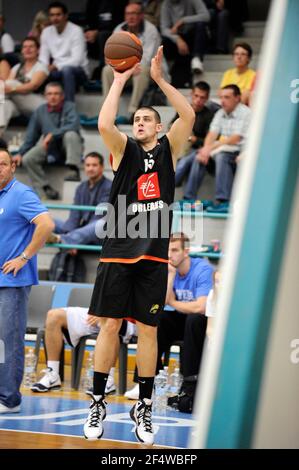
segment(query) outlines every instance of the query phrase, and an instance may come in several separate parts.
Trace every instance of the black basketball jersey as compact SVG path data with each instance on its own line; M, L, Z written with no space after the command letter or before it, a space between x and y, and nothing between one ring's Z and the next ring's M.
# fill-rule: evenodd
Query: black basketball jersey
M140 144L132 138L128 138L124 154L118 169L115 173L109 200L110 206L107 219L107 235L103 245L101 262L119 262L130 263L145 259L168 262L168 248L172 217L171 204L173 203L175 186L175 177L170 146L166 135L159 139L155 147L149 151L145 151Z

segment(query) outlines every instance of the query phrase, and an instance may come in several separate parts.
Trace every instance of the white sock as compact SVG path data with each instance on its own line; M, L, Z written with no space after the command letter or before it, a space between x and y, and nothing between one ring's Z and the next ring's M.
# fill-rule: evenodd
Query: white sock
M111 367L110 372L109 370L109 375L113 378L114 378L115 368L116 367Z
M60 365L59 361L47 361L47 367L51 368L53 372L57 375L59 375L59 363Z

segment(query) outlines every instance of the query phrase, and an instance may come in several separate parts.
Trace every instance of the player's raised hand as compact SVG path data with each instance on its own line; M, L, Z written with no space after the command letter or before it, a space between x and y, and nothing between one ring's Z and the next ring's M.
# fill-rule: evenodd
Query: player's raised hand
M141 69L140 61L132 67L123 72L118 72L117 70L113 69L114 77L114 79L123 83L126 83L133 75L137 75L140 73Z
M156 54L151 61L151 67L150 71L151 77L154 81L158 82L161 78L163 78L162 68L163 56L163 46L160 46L158 49Z

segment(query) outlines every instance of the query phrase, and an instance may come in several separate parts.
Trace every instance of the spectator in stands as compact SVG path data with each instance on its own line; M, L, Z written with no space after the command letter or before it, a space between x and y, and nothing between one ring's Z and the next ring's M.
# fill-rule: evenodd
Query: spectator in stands
M141 62L141 70L139 74L132 77L133 89L128 107L128 112L132 116L137 109L146 89L148 87L150 79L150 71L151 59L154 57L161 40L159 33L156 27L144 18L143 6L140 3L136 2L127 5L125 9L125 21L120 24L115 28L114 32L122 31L122 30L131 32L137 35L143 43L143 54ZM102 82L104 99L107 95L113 82L113 71L111 67L107 65L103 68L102 75Z
M48 75L47 67L38 60L39 49L39 45L37 41L34 37L26 37L22 43L22 57L21 62L13 67L8 78L5 82L4 87L5 95L4 112L0 117L0 127L4 130L12 117L23 115L29 117L39 106L45 102L44 97L36 93L44 83ZM3 116L4 122L1 121Z
M225 7L229 12L229 17L230 27L234 35L239 35L243 33L244 29L243 22L248 20L249 14L248 4L247 0L238 0L237 2L234 0L225 0Z
M85 37L87 44L88 56L91 58L99 61L99 66L95 73L100 77L101 71L105 64L104 51L104 46L107 39L111 34L114 28L123 20L125 7L129 0L106 0L102 1L96 0L87 0L85 12L86 21L85 32Z
M160 27L160 16L161 8L163 1L164 0L139 0L141 1L139 2L143 4L144 11L144 15L145 19L149 21L156 26L157 29L161 28ZM129 4L134 2L134 0L130 0Z
M227 54L229 49L229 12L226 6L225 0L204 0L206 5L209 10L210 16L211 18L209 28L211 37L210 40L210 47L209 49L211 53Z
M103 227L105 223L105 219L91 211L86 211L72 210L68 219L64 221L58 219L54 219L55 225L55 232L48 241L52 243L79 244L98 244ZM103 175L104 167L104 161L102 155L96 152L89 152L84 159L84 169L87 180L81 183L76 190L74 200L74 205L96 206L102 203L108 202L112 182Z
M29 37L33 37L37 39L38 42L40 42L40 38L43 31L45 27L49 26L50 23L48 15L44 10L39 10L41 11L38 11L34 18L32 25L31 30L28 35Z
M207 320L205 316L205 310L207 297L209 292L212 287L212 278L213 268L207 261L201 258L191 258L189 255L189 240L187 236L182 233L175 233L170 237L169 254L169 265L168 286L166 300L166 304L173 308L172 312L164 310L158 325L158 352L156 374L163 367L162 362L162 355L169 350L174 341L182 340L187 344L189 340L187 333L195 324L198 329L198 333L197 354L195 360L196 364L190 364L190 356L184 354L183 361L181 365L181 371L184 376L192 375L192 370L200 363L205 337ZM138 384L131 390L125 393L125 397L132 399L138 399L139 385ZM134 379L136 382L136 373Z
M234 84L240 88L241 92L241 103L248 104L252 83L255 77L256 72L248 67L252 56L252 49L250 45L244 42L235 44L233 51L233 60L236 68L228 69L224 74L220 85L221 89L227 85Z
M166 59L174 62L171 73L174 86L184 86L185 81L190 82L191 73L199 73L203 72L203 60L206 47L206 26L209 21L210 17L208 10L202 0L165 0L162 4L160 20L160 26ZM191 72L190 69L190 57L191 59ZM181 78L175 78L175 74Z
M230 199L234 176L236 169L236 158L240 152L244 139L247 135L249 126L251 110L241 102L241 92L237 85L228 85L221 89L221 103L222 109L217 111L210 126L209 132L204 141L204 145L199 151L196 157L203 166L206 166L212 156L215 160L216 168L216 192L215 197L217 202L215 208L221 210L227 207Z
M82 84L87 80L88 72L88 62L87 57L86 44L83 31L80 27L68 21L68 11L65 5L60 2L52 2L48 8L49 18L52 25L45 28L41 35L40 61L47 65L50 73L49 80L62 81L66 100L70 101L74 101L75 97L76 87Z
M70 171L64 180L71 181L80 181L79 165L81 161L82 151L82 139L80 135L80 126L79 117L76 111L74 103L64 100L64 95L62 87L58 82L52 82L47 84L45 91L46 103L38 107L32 116L30 120L24 143L21 147L18 154L12 158L18 165L23 164L27 171L31 179L33 187L38 193L45 194L48 199L57 199L59 196L58 192L49 185L43 166L48 161L61 161L65 155L65 163ZM38 140L42 137L41 141Z
M45 343L47 354L47 368L42 378L31 387L32 391L41 393L56 389L61 387L61 379L59 373L59 361L64 339L69 343L71 347L76 347L82 337L94 334L98 334L100 329L99 318L94 316L88 315L88 308L72 307L67 307L63 308L50 309L47 314L45 333ZM124 343L128 343L135 331L134 323L124 320L119 333ZM114 379L114 366L110 370L105 390L106 395L116 391ZM115 351L115 356L114 363L116 362L119 346Z
M175 179L176 179L176 186L180 186L185 178L187 178L186 184L184 190L184 199L196 199L197 194L197 190L200 184L203 172L196 158L199 148L203 146L204 140L208 132L210 124L216 111L213 111L206 106L209 98L210 88L207 82L202 81L197 83L192 87L191 98L191 104L195 112L196 117L192 135L190 136L189 141L190 146L183 157L177 163ZM213 173L214 169L213 161L211 161L208 166L208 171Z
M26 328L28 298L31 286L38 283L37 263L36 255L53 229L54 225L46 209L32 190L14 178L15 166L8 151L1 149L0 154L0 190L1 210L0 214L1 222L0 253L0 326L2 351L4 355L3 347L5 346L5 361L1 361L0 368L0 413L16 413L20 411L21 398L20 385L22 381L24 368L24 340Z
M5 19L3 15L4 14L0 14L0 79L5 81L8 77L11 69L18 61L18 55L14 53L14 41L10 34L4 30Z

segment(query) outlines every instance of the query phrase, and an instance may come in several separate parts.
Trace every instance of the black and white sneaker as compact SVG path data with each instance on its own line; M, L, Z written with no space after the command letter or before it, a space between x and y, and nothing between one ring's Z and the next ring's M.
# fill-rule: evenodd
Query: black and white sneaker
M52 368L48 368L41 372L45 372L42 378L31 386L31 391L40 393L47 392L51 390L58 389L61 387L61 382L60 377L57 373L53 372Z
M135 423L135 434L138 440L143 443L147 444L152 445L154 441L154 434L152 424L152 401L146 398L138 401L133 407L130 412L130 417Z
M84 437L89 440L93 440L100 439L102 436L104 431L102 423L106 416L106 406L107 404L101 396L99 400L96 400L93 395L90 406L89 413L86 421L84 425Z

